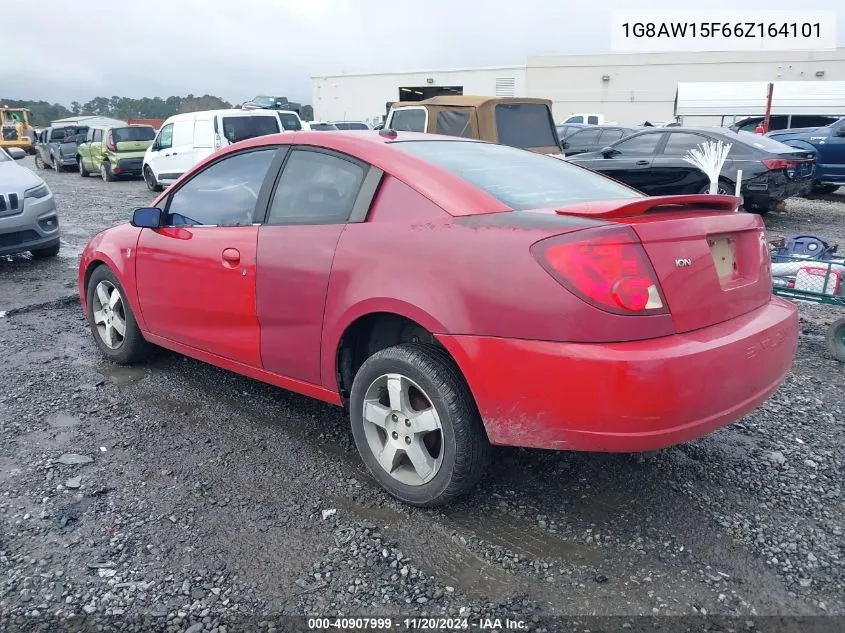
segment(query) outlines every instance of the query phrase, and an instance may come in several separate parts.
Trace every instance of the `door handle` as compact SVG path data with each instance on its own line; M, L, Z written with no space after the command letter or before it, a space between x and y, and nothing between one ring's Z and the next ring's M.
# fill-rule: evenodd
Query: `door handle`
M649 164L649 161L647 160L640 160L635 163L638 166L645 166Z
M165 156L168 157L172 154L169 153L166 153Z
M237 265L240 261L240 253L237 249L233 248L225 248L222 253L222 257L224 264L228 264L232 266Z

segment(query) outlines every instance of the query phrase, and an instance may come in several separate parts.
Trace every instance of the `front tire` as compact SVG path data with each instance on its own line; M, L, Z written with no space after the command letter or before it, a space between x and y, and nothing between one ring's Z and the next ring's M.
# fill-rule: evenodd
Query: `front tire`
M107 182L111 182L115 179L111 171L110 163L107 161L102 161L100 169L100 174L103 181Z
M143 170L143 177L147 187L151 192L159 192L163 190L163 187L157 182L154 174L149 166L145 166Z
M366 360L356 374L350 396L350 415L352 431L358 451L371 474L391 495L408 504L421 507L431 507L448 503L471 489L482 477L490 460L491 449L471 392L455 363L442 348L429 344L405 343L379 351Z
M839 361L845 363L845 318L841 318L832 324L827 333L826 340L829 351L834 358Z
M107 359L118 364L132 364L146 360L155 348L143 338L126 297L125 292L113 271L105 265L100 265L91 275L86 288L87 308L88 321L95 341L100 350Z
M90 172L84 168L84 165L81 156L78 160L78 170L81 177L88 177L90 174Z

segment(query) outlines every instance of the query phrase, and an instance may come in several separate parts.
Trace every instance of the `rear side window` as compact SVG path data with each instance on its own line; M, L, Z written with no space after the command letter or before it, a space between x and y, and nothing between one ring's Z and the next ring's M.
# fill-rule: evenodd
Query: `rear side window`
M682 132L674 132L669 135L668 140L663 150L663 154L675 156L684 155L690 150L709 140L705 137L700 135Z
M278 115L283 129L287 131L297 131L302 130L301 120L295 115L288 113L279 113Z
M601 130L597 129L586 129L577 132L569 136L566 140L566 150L577 149L585 149L597 144Z
M155 130L150 126L140 126L136 127L116 128L112 130L112 135L115 143L134 141L152 141L155 137Z
M599 144L603 146L607 146L626 136L624 130L616 128L610 128L608 129L604 129L601 134L599 140Z
M97 129L93 131L93 142L102 142L104 133L102 129Z
M473 138L470 119L471 113L471 108L462 108L461 109L447 110L437 113L435 133L460 137Z
M595 172L579 167L560 159L503 145L455 140L393 142L392 145L456 175L501 201L512 209L519 210L550 208L585 201L640 198L641 194Z
M268 221L269 224L331 224L347 222L365 175L365 170L362 165L327 153L294 149L286 163L272 200Z
M598 125L599 121L598 116L591 115L593 116L588 116L587 121L588 124L594 125Z
M551 147L559 144L549 108L544 104L528 103L500 103L495 106L498 140L500 144L523 148Z
M651 134L644 134L637 136L633 136L618 143L613 147L624 155L652 155L654 152L663 133L653 133Z
M277 133L280 131L279 120L276 116L233 116L222 118L223 135L229 143L235 143L240 141L265 135Z
M399 131L422 132L426 132L426 122L427 114L424 108L408 108L396 110L393 113L390 127L394 130Z

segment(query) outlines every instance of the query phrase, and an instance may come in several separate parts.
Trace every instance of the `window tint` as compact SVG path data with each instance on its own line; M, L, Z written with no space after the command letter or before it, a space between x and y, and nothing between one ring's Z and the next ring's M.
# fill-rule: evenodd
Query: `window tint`
M652 155L663 133L652 133L631 137L620 142L613 148L620 151L622 155Z
M234 116L222 118L223 135L229 143L235 143L244 140L270 134L278 133L280 129L279 117L272 115L266 116Z
M426 113L425 109L417 108L410 109L401 109L394 111L391 122L391 129L398 131L426 132Z
M288 113L277 113L283 129L289 131L297 131L302 129L301 121L296 115Z
M97 129L93 131L93 141L96 142L102 142L104 133L102 129Z
M115 143L118 143L132 141L151 141L155 136L155 130L150 126L138 126L136 127L115 128L113 131L113 139Z
M442 168L471 183L515 210L549 208L585 201L639 198L641 194L595 172L578 167L561 159L503 145L453 140L436 141L412 141L394 142L394 146Z
M365 174L365 169L359 164L322 152L294 150L287 161L273 197L268 220L268 224L325 224L345 222L349 217Z
M213 225L228 226L249 225L253 223L253 215L261 186L277 149L268 148L260 150L244 152L223 159L197 174L177 190L171 197L168 209L168 224L175 226L190 225Z
M162 127L159 133L158 140L158 149L168 149L172 147L173 127L173 123L166 125Z
M601 130L597 129L585 129L570 135L566 140L566 150L577 149L584 149L594 145L597 143Z
M709 140L701 135L681 132L674 132L669 135L668 140L662 154L675 156L684 155L690 150Z
M599 124L598 116L588 116L587 122L588 124L597 125Z
M471 108L463 108L459 109L440 111L437 115L435 132L439 134L461 137L473 138L470 120Z
M599 138L599 145L605 147L619 140L625 136L625 131L617 128L609 128L603 130Z
M549 109L545 104L525 103L500 103L495 106L498 141L500 144L523 148L551 147L559 144Z
M187 146L192 146L194 142L194 121L176 121L174 124L173 131L172 144L174 147Z

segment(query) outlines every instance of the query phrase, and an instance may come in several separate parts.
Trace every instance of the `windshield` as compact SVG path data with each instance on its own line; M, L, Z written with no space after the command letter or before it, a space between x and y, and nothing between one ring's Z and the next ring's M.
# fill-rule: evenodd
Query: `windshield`
M329 123L311 123L311 130L324 131L337 130L340 129L333 124Z
M139 126L133 127L117 128L112 130L112 135L114 143L118 143L132 141L152 141L155 137L155 131L153 127L149 126Z
M241 116L223 117L223 134L230 143L234 143L251 138L265 135L278 133L280 131L279 124L279 119L274 115L267 115L265 116Z
M443 140L426 140L422 141L395 141L392 145L446 170L471 183L515 210L551 208L587 201L640 198L641 194L597 173L568 163L560 159L507 146L476 142Z
M335 125L336 129L341 130L368 130L369 128L366 123L356 122L337 122L333 124Z
M496 120L499 144L522 148L533 148L558 146L559 142L551 114L546 104L532 103L501 103L496 105Z

